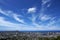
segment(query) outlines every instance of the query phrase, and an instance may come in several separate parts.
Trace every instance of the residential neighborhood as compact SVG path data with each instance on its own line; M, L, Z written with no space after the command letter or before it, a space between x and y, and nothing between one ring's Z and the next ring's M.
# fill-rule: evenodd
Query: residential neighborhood
M38 32L32 31L34 32L29 31L31 32L26 32L14 31L2 31L4 32L0 32L0 40L53 40L51 39L55 40L56 39L57 40L58 36L59 38L58 40L60 39L60 38L60 32L54 32L56 31L53 32L49 32L51 31L47 32L46 31L44 32L40 32L36 31Z

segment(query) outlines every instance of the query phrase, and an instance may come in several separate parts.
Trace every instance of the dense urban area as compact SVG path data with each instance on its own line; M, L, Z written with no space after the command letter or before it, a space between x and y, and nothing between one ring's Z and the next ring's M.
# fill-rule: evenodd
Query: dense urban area
M26 32L14 31L1 31L0 34L0 40L60 40L60 32Z

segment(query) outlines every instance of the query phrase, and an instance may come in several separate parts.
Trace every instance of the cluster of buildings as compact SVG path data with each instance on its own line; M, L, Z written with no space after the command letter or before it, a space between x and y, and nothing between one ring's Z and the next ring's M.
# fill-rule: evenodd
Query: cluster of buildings
M20 38L18 37L22 38L20 37L26 37L31 38L32 36L32 38L45 37L55 37L55 38L60 35L60 32L26 32L14 31L6 31L4 32L0 32L0 39L3 38L11 38L15 37Z

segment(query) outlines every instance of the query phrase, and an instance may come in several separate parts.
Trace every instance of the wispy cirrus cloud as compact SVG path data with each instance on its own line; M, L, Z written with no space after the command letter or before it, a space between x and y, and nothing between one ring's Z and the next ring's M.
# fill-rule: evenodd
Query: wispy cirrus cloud
M18 18L20 15L14 14L13 17L16 21L20 22L25 24L24 19Z
M6 21L4 17L0 17L0 26L2 26L6 27L6 30L14 30L27 31L32 31L45 30L58 30L60 29L56 26L52 24L55 24L57 22L55 21L51 21L46 25L36 25L38 24L34 22L33 24L36 26L29 26L28 28L28 25L20 24L14 23L7 21ZM52 18L52 20L53 20L53 19Z
M6 16L11 16L9 17L13 16L14 13L13 12L8 10L4 10L0 8L0 14L2 14Z
M45 5L47 3L51 1L52 0L42 0L42 5Z
M42 21L46 21L51 19L51 16L42 14L42 15L39 16L40 20Z
M4 17L0 17L0 30L19 30L23 30L27 25L14 23L7 21L6 21ZM2 25L3 28L1 28ZM5 26L5 29L4 28Z
M51 3L51 0L42 0L40 12L40 14L44 14L48 7L50 7Z
M46 6L49 7L51 6L51 3L50 3Z
M57 21L53 20L56 18L54 17L53 16L44 14L44 12L45 10L45 8L41 8L43 9L41 10L42 12L41 12L39 16L40 17L36 16L33 14L32 13L32 18L28 18L33 21L32 22L34 26L33 30L35 27L35 30L57 30L55 29L59 30L59 29L56 25L55 27L55 23L57 23ZM43 24L45 23L41 23L41 24L40 26L37 22L36 24L37 17L38 17L38 19L42 20L40 22L42 21L43 22L47 21L46 25ZM44 11L43 11L42 10L44 10ZM49 20L50 21L48 21L48 20Z
M8 21L7 20L6 22L4 17L0 17L0 26L12 27L14 27L14 24L16 27L16 24L13 23Z
M40 12L39 15L40 13L39 18L42 22L43 21L50 20L52 17L50 15L46 15L45 13L48 7L50 7L51 3L50 4L51 0L42 0Z
M0 26L4 26L8 28L6 30L15 30L16 29L16 30L25 30L26 32L27 30L32 30L33 31L33 30L35 31L35 30L59 30L60 28L58 28L58 27L52 24L59 23L57 21L55 22L54 18L55 19L56 18L45 14L40 14L39 17L33 14L32 14L32 17L30 18L28 17L28 19L32 21L32 26L29 25L25 25L26 24L26 22L24 22L24 19L18 18L21 17L22 15L19 15L15 13L13 11L8 11L6 10L4 11L4 10L0 9L0 12L2 14L9 17L11 17L17 21L19 22L22 22L17 24L17 23L13 23L9 21L4 20L7 18L3 17L0 16ZM46 25L43 25L43 22L42 25L41 24L36 23L37 18L40 19L41 21L39 21L40 23L41 21L45 22L44 21L47 21L48 23L46 23ZM49 22L47 20L49 20ZM23 24L20 23L23 23ZM41 17L39 18L39 17ZM27 11L28 11L28 10ZM24 23L25 23L25 24ZM9 29L10 28L10 29ZM12 28L12 29L11 29Z
M24 23L24 19L23 21L20 17L19 19L18 16L22 16L23 15L19 15L11 11L8 11L0 9L0 13L6 16L14 18L15 20L19 22Z
M46 26L42 25L44 26L40 25L36 25L36 28L35 26L33 27L34 26L29 26L29 27L26 25L13 23L8 21L3 20L6 19L4 17L0 17L0 26L3 26L7 28L4 30L13 30L26 31L32 31L45 30L59 30L59 28L55 26L52 25L53 26ZM50 25L52 24L48 24ZM52 23L52 22L51 21L51 23ZM0 30L1 30L1 29L0 28Z

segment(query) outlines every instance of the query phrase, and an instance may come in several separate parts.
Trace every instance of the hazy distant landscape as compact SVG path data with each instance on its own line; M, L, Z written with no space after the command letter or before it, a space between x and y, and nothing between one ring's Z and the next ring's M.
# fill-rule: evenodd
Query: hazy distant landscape
M41 32L35 31L37 32L33 31L29 31L31 32L25 31L27 32L21 31L22 32L18 31L1 31L0 34L0 40L60 40L60 32L56 31L47 31L43 32L42 30Z

